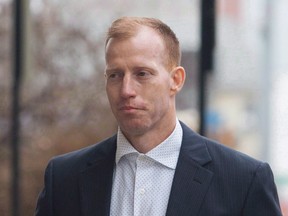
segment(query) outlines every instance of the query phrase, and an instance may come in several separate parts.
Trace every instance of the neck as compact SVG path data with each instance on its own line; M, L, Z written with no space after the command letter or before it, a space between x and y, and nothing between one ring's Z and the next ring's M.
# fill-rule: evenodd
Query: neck
M161 143L166 139L168 138L175 128L176 124L176 116L171 122L170 120L170 124L161 127L161 126L152 130L141 135L130 136L127 134L123 133L125 136L137 151L144 154L148 152L157 146Z

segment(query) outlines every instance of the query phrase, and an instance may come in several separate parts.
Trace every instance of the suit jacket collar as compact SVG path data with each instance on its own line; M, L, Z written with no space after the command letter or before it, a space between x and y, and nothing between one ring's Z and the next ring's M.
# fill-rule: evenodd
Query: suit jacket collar
M182 123L183 133L183 139L179 157L174 177L172 186L166 216L179 215L183 216L194 215L198 215L200 208L212 179L213 173L205 168L203 166L211 161L211 157L209 153L205 143L205 139L195 133L190 129Z
M213 173L205 168L204 165L210 162L211 158L205 143L205 139L195 133L189 128L185 124L181 123L183 131L183 138L179 157L174 177L166 214L167 216L180 215L197 215L209 186L212 179ZM99 215L110 215L110 205L113 177L113 173L115 161L116 145L116 135L95 146L95 150L87 162L87 168L82 171L79 182L82 216Z
M102 215L109 216L110 212L110 204L112 187L113 177L113 173L115 161L116 143L116 135L96 145L92 155L88 160L87 164L87 168L82 171L80 177L79 183L81 204L82 216Z

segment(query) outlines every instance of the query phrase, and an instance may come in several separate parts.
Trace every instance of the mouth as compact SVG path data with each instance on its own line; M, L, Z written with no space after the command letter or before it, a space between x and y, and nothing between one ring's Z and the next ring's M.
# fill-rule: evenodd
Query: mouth
M124 106L120 106L119 109L120 112L129 113L133 113L139 111L145 110L145 109L144 107L136 106L126 105L122 105Z
M119 110L126 111L134 110L138 110L139 108L132 106L121 106Z

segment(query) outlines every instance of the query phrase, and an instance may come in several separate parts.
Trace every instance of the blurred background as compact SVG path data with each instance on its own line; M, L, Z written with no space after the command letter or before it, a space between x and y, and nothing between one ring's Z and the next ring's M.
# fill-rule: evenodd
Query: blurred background
M201 110L199 110L199 96L201 89L199 85L200 70L201 28L201 0L148 0L144 1L122 0L79 0L21 0L23 14L19 17L22 35L21 56L17 56L15 34L15 2L11 0L0 0L0 216L19 215L13 209L25 216L33 215L38 194L43 186L43 174L49 159L54 156L87 146L115 133L117 125L110 111L104 87L104 39L106 30L112 21L121 16L147 16L159 18L168 24L177 34L183 50L182 65L186 68L187 80L184 88L177 98L178 117L198 132L201 119ZM205 135L220 141L224 144L254 157L268 162L272 167L279 194L283 214L288 216L288 39L288 0L215 0L215 42L213 52L213 67L206 71L205 96ZM19 67L15 58L20 58L21 74L18 78L19 96L15 95L15 68ZM19 97L19 108L15 110L15 99ZM15 116L19 118L19 131L16 126ZM13 197L17 191L17 201Z

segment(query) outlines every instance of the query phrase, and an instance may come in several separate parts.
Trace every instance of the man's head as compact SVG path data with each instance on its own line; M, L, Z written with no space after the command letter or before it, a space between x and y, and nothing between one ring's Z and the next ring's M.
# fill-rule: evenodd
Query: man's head
M172 68L180 65L181 57L181 52L179 42L175 34L168 25L167 25L160 20L159 19L143 17L123 17L114 21L108 31L105 44L106 46L110 39L114 38L116 39L123 40L135 36L141 27L145 26L154 29L159 35L162 39L165 45L167 53L167 57L166 64L170 71Z
M123 18L114 22L108 33L105 50L106 64L106 69L105 73L106 79L106 90L112 111L115 116L122 131L128 139L132 142L132 138L138 137L148 136L151 143L156 142L160 142L170 134L175 126L176 115L175 102L175 97L182 87L185 79L185 71L179 64L180 57L179 50L179 43L174 34L167 26L158 20L146 18ZM168 55L168 49L171 54ZM174 47L173 50L170 45Z

